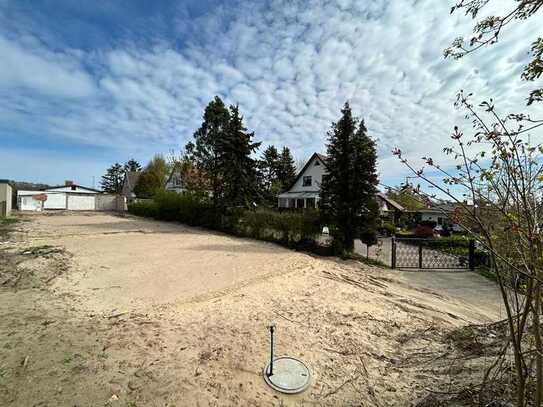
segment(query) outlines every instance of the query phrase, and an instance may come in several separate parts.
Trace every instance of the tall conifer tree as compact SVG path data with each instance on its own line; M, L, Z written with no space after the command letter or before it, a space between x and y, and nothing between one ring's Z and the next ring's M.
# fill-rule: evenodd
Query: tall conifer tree
M222 171L223 163L223 145L226 138L226 134L230 119L230 114L220 97L217 96L206 106L203 117L203 121L200 127L194 134L194 142L189 142L185 149L190 159L194 161L197 167L208 177L212 195L212 199L215 207L219 206L223 195L223 175Z
M100 183L104 191L108 193L120 193L121 191L124 178L124 170L122 164L116 163L110 167L106 170L106 174L102 176Z
M283 191L291 186L294 181L296 177L296 168L294 160L289 148L285 146L283 148L279 158L278 173L278 180L280 184L280 189Z
M226 133L221 145L221 171L223 175L224 201L224 206L237 206L248 207L258 199L257 172L257 162L251 156L258 148L260 144L252 141L254 133L248 133L243 124L243 117L240 115L238 106L230 106L230 118Z
M363 233L365 240L372 240L367 237L374 228L374 222L378 215L375 200L378 181L376 170L376 151L374 141L368 137L364 122L359 123L357 118L353 117L350 106L347 102L341 111L342 117L337 123L333 123L331 129L328 133L327 160L327 167L328 173L322 183L320 204L324 215L334 226L334 237L339 245L343 250L352 251L354 247L354 239Z

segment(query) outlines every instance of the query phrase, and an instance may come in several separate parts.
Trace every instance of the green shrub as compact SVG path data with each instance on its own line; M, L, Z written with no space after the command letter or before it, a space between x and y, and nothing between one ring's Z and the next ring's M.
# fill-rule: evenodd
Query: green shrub
M382 229L384 233L388 236L391 236L395 234L396 233L396 229L395 225L389 222L387 222L382 225Z
M289 211L281 212L267 209L249 210L242 208L231 208L221 211L215 208L206 200L190 194L180 194L162 191L156 194L153 200L139 201L128 205L128 211L134 215L153 218L168 221L176 221L193 226L199 226L239 236L275 242L295 249L312 251L321 254L330 254L328 248L317 245L316 239L321 230L321 223L318 211L293 212Z
M128 212L134 215L144 217L157 218L158 214L158 208L155 202L151 200L142 200L134 202L128 204Z

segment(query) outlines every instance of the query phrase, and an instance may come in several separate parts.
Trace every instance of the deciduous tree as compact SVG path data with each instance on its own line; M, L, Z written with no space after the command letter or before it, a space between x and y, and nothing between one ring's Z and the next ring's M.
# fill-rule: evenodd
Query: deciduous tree
M502 4L504 12L497 15L491 15L478 20L473 29L473 33L468 40L461 36L455 39L449 48L444 51L444 56L458 59L472 53L485 46L497 43L500 39L503 29L508 25L531 18L543 8L543 0L459 0L451 9L451 13L458 11L463 11L473 19L477 19L481 13L494 4ZM543 38L531 39L532 58L522 73L522 78L529 81L533 81L540 78L543 73ZM543 101L543 88L538 87L530 92L527 105L537 101Z

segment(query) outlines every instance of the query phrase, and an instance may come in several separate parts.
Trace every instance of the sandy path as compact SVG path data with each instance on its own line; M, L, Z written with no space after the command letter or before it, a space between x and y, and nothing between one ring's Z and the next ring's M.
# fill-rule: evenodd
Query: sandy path
M440 369L406 363L419 353L430 360L449 346L437 340L447 329L497 318L495 309L470 302L468 298L450 296L436 287L429 288L412 283L394 272L369 268L357 263L320 258L284 249L275 245L232 237L177 225L102 214L82 215L35 216L19 231L20 244L64 246L71 255L69 272L51 282L50 289L0 293L0 303L14 311L0 319L7 336L0 335L0 349L12 349L6 356L8 389L3 400L15 405L32 405L45 400L45 405L198 405L333 405L409 405L425 394L427 388L445 379ZM260 376L267 357L267 323L277 322L277 352L301 358L312 368L313 386L298 396L285 396L268 389ZM15 390L30 379L41 384L28 391ZM20 366L27 354L32 362L21 372Z

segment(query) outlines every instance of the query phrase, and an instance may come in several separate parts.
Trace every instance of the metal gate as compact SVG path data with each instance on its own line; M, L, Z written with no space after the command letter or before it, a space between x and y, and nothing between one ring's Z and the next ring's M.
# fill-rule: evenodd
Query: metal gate
M392 268L434 269L474 269L474 265L475 244L474 240L464 241L453 241L445 239L403 238L392 238L391 257L391 264Z

